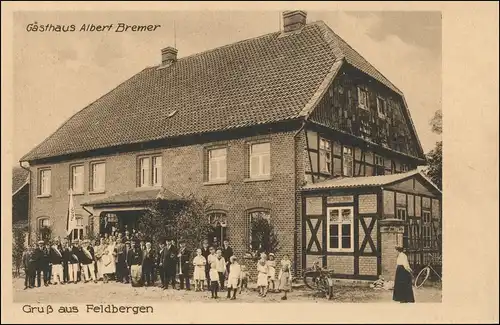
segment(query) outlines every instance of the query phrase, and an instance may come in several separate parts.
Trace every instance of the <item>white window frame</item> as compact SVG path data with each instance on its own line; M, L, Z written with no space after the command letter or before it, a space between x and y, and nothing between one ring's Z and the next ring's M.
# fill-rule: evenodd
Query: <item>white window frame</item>
M84 169L84 165L72 165L71 168L71 187L73 194L83 194L84 192L84 173L85 175ZM77 172L76 171L77 169L81 169L81 171Z
M90 164L91 180L91 192L96 193L101 193L105 191L106 169L106 167L105 162L93 162ZM102 166L102 169L100 170L99 166Z
M151 160L152 166L152 185L155 186L162 186L162 156L153 156Z
M140 157L139 160L139 187L150 187L151 185L151 157Z
M250 179L263 179L271 177L271 142L259 142L257 143L251 143L249 149L249 175ZM253 150L255 146L261 146L264 145L268 146L268 152L262 152L254 153ZM258 170L256 171L253 166L252 161L254 158L258 158ZM268 173L264 172L266 160L268 165Z
M225 182L227 179L227 148L213 148L207 150L208 168L208 173L207 178L209 182ZM213 177L211 173L215 171L215 177ZM221 155L215 155L215 153L221 153Z
M354 210L353 206L345 206L341 207L327 207L327 241L326 246L328 252L354 252ZM334 248L330 247L330 237L331 235L330 230L330 226L334 224L338 225L338 231L337 235L338 239L338 248ZM342 245L342 241L343 237L347 237L342 233L342 225L346 224L350 224L350 248L344 248ZM336 222L332 222L330 219L330 213L334 210L338 210L340 220ZM342 210L350 210L351 218L350 222L345 222L342 218Z
M377 96L377 109L379 117L385 118L387 115L387 104L386 100L381 97Z
M332 149L332 145L331 141L320 137L319 141L320 163L320 172L330 174L332 173L332 155L331 153Z
M401 207L396 207L396 218L399 220L406 221L408 217L407 215L407 211L406 207L402 207L400 206ZM404 216L402 216L403 214L404 211Z
M71 234L71 239L74 240L80 240L84 239L85 234L84 231L83 217L79 215L77 215L75 216L77 225L76 226L72 231Z
M344 146L342 148L342 175L345 177L353 177L354 175L354 150L352 147ZM350 162L351 168L350 167L351 172L349 176L346 170L346 166L347 168L346 161L346 155L350 155L351 164Z
M368 91L365 89L361 87L357 87L358 91L358 106L363 109L368 110L369 108L368 101Z
M47 168L45 168L39 170L39 195L42 196L50 196L51 194L51 169Z

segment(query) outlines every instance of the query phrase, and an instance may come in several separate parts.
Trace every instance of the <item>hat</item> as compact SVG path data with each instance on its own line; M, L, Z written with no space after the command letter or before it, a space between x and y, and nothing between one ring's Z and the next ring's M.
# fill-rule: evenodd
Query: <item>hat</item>
M237 260L236 255L235 257L234 255L230 257L230 261L234 261Z
M43 240L39 240L38 243L39 244L44 244L44 241Z
M273 253L269 253L268 256L270 257L271 256L275 257L275 254Z

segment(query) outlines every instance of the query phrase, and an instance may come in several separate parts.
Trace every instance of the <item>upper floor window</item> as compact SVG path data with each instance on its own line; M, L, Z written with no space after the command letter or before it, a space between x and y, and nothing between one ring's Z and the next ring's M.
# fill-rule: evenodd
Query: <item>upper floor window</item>
M264 143L250 144L250 178L264 178L270 176L270 142Z
M343 150L343 156L342 154L343 160L343 176L353 177L353 151L351 147L345 147L344 145Z
M384 175L385 173L385 161L384 157L377 155L375 155L375 167L376 175Z
M208 150L208 182L222 182L226 181L227 177L227 148L219 148L217 149L212 149Z
M152 156L146 156L138 158L138 186L141 187L162 186L162 156L158 155Z
M320 139L320 171L324 173L331 174L332 170L332 165L331 146L331 142L328 140L321 138Z
M78 165L76 166L72 166L71 169L71 188L73 192L73 194L80 194L84 193L84 166L82 165Z
M105 163L101 162L94 162L96 163L91 163L91 189L89 189L93 192L104 192L105 190Z
M402 207L398 207L397 209L397 213L396 218L403 221L406 221L407 217L407 212L406 208Z
M353 222L354 218L353 213L353 207L332 207L328 208L327 239L327 251L334 251L332 252L341 251L352 252L354 249L354 229Z
M368 100L368 92L364 89L360 87L358 87L358 105L360 108L368 110L369 109Z
M49 169L41 169L40 171L39 169L38 182L39 186L38 187L38 195L45 196L47 196L51 194L51 170Z
M377 107L378 115L382 117L385 117L387 113L387 105L385 100L379 97L377 97Z
M38 219L38 236L40 240L44 240L45 241L50 240L51 234L50 223L50 219L47 217L41 217L39 218Z
M152 176L152 180L153 186L161 186L162 184L162 158L161 156L157 156L152 158L152 169L153 173Z

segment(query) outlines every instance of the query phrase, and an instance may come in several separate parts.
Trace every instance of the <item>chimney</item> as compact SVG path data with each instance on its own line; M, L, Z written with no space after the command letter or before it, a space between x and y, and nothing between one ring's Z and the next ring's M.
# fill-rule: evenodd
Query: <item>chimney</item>
M283 20L284 32L288 32L297 30L301 28L305 25L306 25L306 21L307 13L304 11L299 10L296 10L292 11L287 11L283 12Z
M167 65L177 61L177 56L178 50L172 47L166 47L161 50L162 65Z

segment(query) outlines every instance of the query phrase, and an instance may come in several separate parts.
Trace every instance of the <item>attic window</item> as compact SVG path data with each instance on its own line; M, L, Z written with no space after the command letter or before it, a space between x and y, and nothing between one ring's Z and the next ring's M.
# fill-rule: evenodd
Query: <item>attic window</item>
M167 117L170 118L174 116L177 112L177 110L173 110L175 111L170 112Z
M383 98L379 97L377 97L377 108L379 117L385 118L387 111L387 107L386 102Z
M360 87L358 87L358 106L363 109L368 110L368 94L366 90Z

